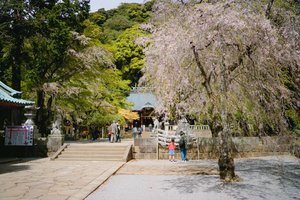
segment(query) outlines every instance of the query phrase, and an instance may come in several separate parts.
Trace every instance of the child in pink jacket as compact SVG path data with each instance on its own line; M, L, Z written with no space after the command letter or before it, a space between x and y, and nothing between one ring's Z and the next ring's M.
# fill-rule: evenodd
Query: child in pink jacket
M172 142L168 144L169 154L169 161L174 162L175 162L175 158L174 160L175 154L176 144L174 138L172 138L171 141Z

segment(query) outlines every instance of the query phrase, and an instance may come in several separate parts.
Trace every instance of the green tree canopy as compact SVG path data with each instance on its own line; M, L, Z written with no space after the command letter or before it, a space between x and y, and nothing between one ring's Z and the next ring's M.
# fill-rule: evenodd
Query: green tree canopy
M76 75L71 78L70 81L64 83L63 87L57 92L57 106L65 116L70 115L75 123L80 124L93 125L100 126L104 126L114 120L122 118L118 114L118 108L125 108L129 105L126 104L124 96L129 91L128 82L121 79L121 75L119 71L113 68L109 68L102 66L99 63L90 69Z
M121 70L123 74L123 78L132 81L132 85L138 84L139 79L142 75L141 69L143 68L144 64L144 56L143 49L144 47L137 45L135 41L139 38L147 35L146 33L137 26L135 26L124 31L117 39L114 43L115 48L116 52L115 51L114 55L116 62L116 66Z

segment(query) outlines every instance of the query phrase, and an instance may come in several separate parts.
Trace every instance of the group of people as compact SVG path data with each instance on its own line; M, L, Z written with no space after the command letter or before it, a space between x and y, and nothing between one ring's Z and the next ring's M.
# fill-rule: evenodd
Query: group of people
M121 142L121 127L119 123L120 122L113 121L113 122L108 128L108 134L109 140L111 143L116 142ZM180 139L178 144L182 161L185 162L187 161L187 138L184 132L185 131L180 131ZM169 154L169 159L171 162L175 162L175 150L177 147L174 137L173 139L172 137L171 141L172 142L168 144ZM133 136L135 140L137 136L140 137L141 137L143 131L141 127L134 126L133 130ZM97 132L95 130L95 134L93 134L93 139L95 138L94 135L96 136Z
M141 137L143 130L141 127L134 126L132 130L133 134L133 138L136 139L137 135L139 137Z
M121 127L119 123L120 122L116 122L115 119L112 124L108 127L108 132L109 140L111 143L116 142L121 142Z
M181 158L182 161L185 162L187 161L187 138L184 132L182 131L181 130L180 135L179 146ZM169 154L169 161L174 162L175 162L175 151L177 144L176 146L175 140L173 137L171 140L171 143L168 144Z

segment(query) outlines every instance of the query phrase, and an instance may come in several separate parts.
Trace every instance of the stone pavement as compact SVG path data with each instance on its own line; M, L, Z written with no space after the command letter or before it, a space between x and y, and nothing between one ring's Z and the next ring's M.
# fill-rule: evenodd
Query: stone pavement
M179 161L174 163L166 160L133 160L127 163L112 161L50 161L50 158L26 160L0 164L0 200L45 200L49 199L54 200L81 200L87 198L89 200L119 200L146 199L144 200L171 197L167 199L187 199L191 200L202 199L222 200L229 199L258 199L264 200L273 199L277 200L286 199L299 199L298 194L300 182L300 175L299 160L293 157L264 157L266 158L240 159L236 159L236 172L242 177L242 182L226 185L219 180L217 162L216 160L210 160L190 161L185 163Z
M110 161L57 161L59 160L52 161L48 158L39 159L26 160L16 162L4 163L0 164L0 199L7 200L66 200L79 200L83 199L109 178L114 173L125 164L124 162Z
M85 200L141 200L169 199L176 200L267 200L300 200L299 194L300 184L300 160L291 156L270 156L268 157L263 157L235 159L236 172L241 178L240 182L225 184L219 178L217 160L204 160L184 162L177 162L173 163L166 160L134 160L129 162L125 165L113 176L90 195Z

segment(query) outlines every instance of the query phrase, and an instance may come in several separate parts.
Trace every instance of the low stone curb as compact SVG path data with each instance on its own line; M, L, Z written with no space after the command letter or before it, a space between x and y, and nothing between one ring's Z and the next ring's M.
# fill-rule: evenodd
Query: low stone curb
M133 155L132 157L132 147L133 149L132 145L128 145L125 152L124 153L122 160L123 162L127 162L132 159Z
M76 193L67 199L70 200L82 200L86 198L107 180L119 170L126 162L122 163L119 163L115 166L107 170L102 174L98 177L92 181L87 185L81 189Z
M55 152L55 154L51 156L50 160L55 160L57 158L59 154L61 154L62 151L69 146L69 144L65 144L63 145L59 148L57 152Z

